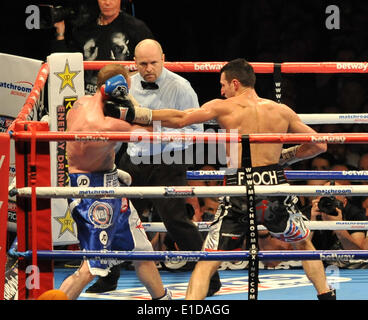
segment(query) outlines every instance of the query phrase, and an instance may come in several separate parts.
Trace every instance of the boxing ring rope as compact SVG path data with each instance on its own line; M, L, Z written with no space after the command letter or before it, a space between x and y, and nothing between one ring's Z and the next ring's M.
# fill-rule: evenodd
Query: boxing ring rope
M22 140L35 139L43 141L47 140L88 141L139 141L144 138L150 141L162 141L166 142L173 141L234 142L241 142L244 137L249 137L250 143L318 143L322 142L335 143L368 143L368 133L358 133L318 134L253 134L245 135L222 133L206 133L200 134L178 133L126 133L106 132L102 133L84 132L70 132L66 133L62 132L13 132L12 137L16 140ZM37 187L37 196L42 197L88 197L111 196L143 197L144 192L148 197L175 196L184 196L192 195L205 197L209 196L209 190L212 195L226 195L231 196L244 195L246 191L246 186L227 186L225 187L173 187L174 189L170 191L167 187L149 187L93 188L79 189L79 191L72 191L76 188L66 187ZM318 194L322 195L327 194L335 195L342 194L360 196L368 193L368 186L361 186L259 186L255 186L258 195L285 195L289 194L300 195L314 195ZM17 194L23 196L31 194L29 187L16 190Z
M145 142L187 142L241 142L244 137L249 137L249 143L280 143L284 144L305 143L319 143L340 144L344 143L359 144L368 143L368 133L331 133L301 134L294 133L274 134L257 134L241 135L233 133L199 133L195 134L191 133L163 132L164 133L146 132L75 132L71 131L67 132L37 132L33 133L24 131L10 132L12 138L19 141L23 141L30 140L33 136L39 141L107 141L139 142L143 140Z
M281 63L255 62L250 62L256 74L257 73L274 73L275 69L275 65L281 67L281 73L368 73L368 62L285 62ZM212 72L219 72L221 69L227 62L165 62L164 66L168 69L174 72L191 72L189 73L201 72L205 73ZM126 66L129 70L134 71L137 69L134 61L84 61L84 70L97 70L108 64L114 63Z
M157 186L155 187L35 187L35 192L38 198L96 198L105 197L118 198L122 197L143 199L144 198L168 198L205 197L236 196L246 196L247 186L170 186L166 187ZM327 186L275 185L270 186L260 185L255 185L254 189L257 196L286 196L290 195L301 196L345 195L352 196L366 196L368 193L368 185L349 185ZM33 193L32 187L15 188L14 193L21 197L31 197Z
M301 170L285 170L284 173L287 180L342 180L359 181L363 181L368 180L368 171L364 170L358 171L359 170L339 171L317 171L309 170L311 171ZM191 171L187 171L187 180L223 180L227 172L230 172L230 170L195 170Z
M24 132L20 130L15 130L16 123L27 119L39 98L48 76L49 70L46 62L41 68L37 76L35 84L22 109L7 131L15 141L32 141L32 145L36 141L142 141L142 133L136 134L129 133L63 132ZM325 62L320 63L251 63L256 73L367 73L368 66L366 62ZM282 134L278 135L260 134L253 134L248 136L251 143L318 143L322 142L333 143L368 143L368 133L340 133L338 134L316 134L307 136L295 134ZM291 251L270 251L257 253L260 260L343 260L360 258L364 259L368 258L368 251L340 251ZM321 186L317 189L313 186L292 186L292 190L284 189L280 190L281 185L276 190L269 186L255 186L256 195L285 195L346 194L350 196L367 194L368 190L363 186ZM250 252L246 251L228 252L184 252L152 252L152 260L184 260L188 261L209 260L244 260L249 259ZM159 134L145 133L144 138L154 142L186 141L221 142L238 142L242 141L242 136L224 134L191 136L187 134ZM307 124L344 123L367 123L368 114L299 114L300 118ZM174 72L218 72L226 62L166 62L165 67ZM146 193L144 196L154 197L155 193L159 197L186 197L191 195L202 196L214 196L213 192L209 193L199 187L192 188L172 187L152 187L158 190L149 190L152 194ZM107 253L82 251L84 252L72 252L80 257L108 258L130 260L138 259L145 260L149 258L146 252L135 252L135 256L130 252L117 252ZM57 259L64 254L68 256L70 252L65 252L49 250L37 250L37 247L31 246L38 254L32 256L32 249L21 252L12 251L12 254L29 259ZM105 196L112 197L111 192L124 194L131 198L135 196L128 191L136 187L98 190L94 188L78 193L82 197L102 197L105 191L109 191ZM62 192L56 188L32 186L14 189L19 197L28 196L39 196L39 192L46 194L52 190L58 197ZM108 63L118 63L126 65L130 70L135 70L135 62L119 61L96 61L90 62L84 61L84 70L96 70ZM358 228L365 231L366 224L356 221L348 225L339 225L334 221L329 228L342 228L347 231L351 228ZM244 195L246 191L246 186L236 186L237 190L225 187L229 195ZM221 186L221 195L225 195L225 188ZM142 195L135 190L137 198ZM205 226L198 225L199 229L205 229ZM214 187L203 187L212 191ZM66 191L72 191L68 187Z
M100 187L89 187L85 188L77 187L36 187L35 192L38 198L99 198L103 197L118 198L124 197L141 199L146 198L186 198L192 196L198 197L243 196L246 194L246 186L202 186L194 187L173 186L169 187L116 187L112 188ZM361 196L368 194L368 185L338 186L281 186L255 186L255 194L264 196L309 195L307 196L322 195L338 195ZM368 230L368 222L362 221L347 221L327 222L309 221L308 223L311 230ZM13 189L13 193L21 197L32 197L32 187L23 187L25 188ZM161 223L154 224L149 222L145 227L146 231L164 232L166 230ZM201 231L206 231L209 227L208 223L196 223ZM263 231L266 228L259 226Z
M112 251L108 252L94 251L79 251L57 250L50 251L44 250L37 250L37 257L41 259L82 259L86 258L91 259L107 259L130 260L176 261L197 261L201 260L212 261L241 261L248 260L250 255L249 251L213 251L209 252L203 251L155 251L151 252L143 251ZM317 260L328 261L362 259L368 259L368 250L322 250L304 251L300 250L288 251L258 251L259 260L275 260L279 261L302 260ZM24 252L10 251L11 256L23 257L29 259L32 257L32 250Z
M368 230L368 221L305 221L305 224L311 231L320 230ZM159 222L151 222L147 223L142 223L143 226L146 232L167 232L166 228L163 223ZM197 227L199 231L204 232L209 231L210 226L212 222L208 221L202 221L200 222L193 222ZM258 225L257 227L259 231L267 230L263 225Z
M368 124L368 113L349 114L329 113L327 114L298 114L303 123L310 125L321 124Z
M280 73L364 73L368 72L368 62L330 62L298 63L300 62L290 63L286 62L278 64L272 63L259 63L255 62L250 64L252 65L256 73L273 73L275 70L274 65L281 65ZM363 124L368 122L368 113L362 113L360 114L298 114L305 124L328 124L332 123L357 124ZM41 67L36 79L32 90L17 117L10 126L7 131L13 131L15 122L21 120L26 120L39 97L42 90L46 82L49 72L48 64L44 63ZM165 67L174 72L218 72L227 62L165 62ZM97 70L107 64L116 63L124 65L132 71L136 70L135 61L84 61L84 70Z

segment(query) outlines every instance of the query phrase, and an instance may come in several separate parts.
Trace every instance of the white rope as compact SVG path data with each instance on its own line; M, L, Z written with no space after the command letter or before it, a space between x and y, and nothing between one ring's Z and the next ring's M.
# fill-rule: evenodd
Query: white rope
M134 260L171 261L171 262L188 261L196 262L200 260L215 261L242 261L249 260L250 254L254 255L254 252L244 251L215 251L211 252L203 251L98 251L86 250L82 251L76 250L37 250L37 257L40 259L55 259L71 260L79 259L105 259ZM260 260L294 261L303 260L340 261L347 261L359 259L367 260L368 256L368 250L283 250L273 251L260 251L256 254ZM13 257L21 257L28 259L32 259L32 250L20 252L15 250L9 250L9 254Z
M368 124L368 113L356 113L352 114L344 113L341 114L337 113L327 113L325 114L298 114L303 123L310 125L323 124ZM217 120L211 120L205 123L212 125L218 125Z
M357 230L361 231L368 230L368 221L306 221L305 223L308 228L313 231L316 230ZM146 232L167 232L166 228L162 222L156 222L146 223L142 223L142 224ZM205 232L209 231L210 226L212 222L193 222L198 227L198 231ZM262 225L258 225L258 230L268 230Z
M299 116L304 123L309 125L316 124L368 124L368 113L344 114L333 114L328 113L326 114L299 114Z
M36 195L40 198L99 198L103 197L116 198L122 197L135 198L183 198L195 196L200 197L240 196L246 196L246 186L205 186L187 187L179 186L163 187L160 186L156 187L87 187L83 188L77 187L36 187ZM281 185L263 186L254 186L256 196L287 196L291 195L302 196L345 195L350 196L366 196L368 193L368 185L319 186ZM24 197L31 197L31 187L25 187L23 188L15 189L16 195Z

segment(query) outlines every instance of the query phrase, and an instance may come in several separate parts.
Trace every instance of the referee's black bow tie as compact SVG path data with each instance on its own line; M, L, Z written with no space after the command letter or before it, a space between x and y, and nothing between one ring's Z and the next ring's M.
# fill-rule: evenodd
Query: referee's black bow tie
M151 90L155 90L159 88L159 87L156 83L152 82L149 82L141 81L142 88L144 89Z

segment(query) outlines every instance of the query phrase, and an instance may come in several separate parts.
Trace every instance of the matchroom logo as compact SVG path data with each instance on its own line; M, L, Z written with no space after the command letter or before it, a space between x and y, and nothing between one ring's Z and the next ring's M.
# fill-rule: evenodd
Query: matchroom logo
M2 88L10 90L10 94L13 95L15 95L25 97L30 93L33 87L33 85L31 82L25 81L18 81L14 82L10 81L11 82L0 82L0 88Z

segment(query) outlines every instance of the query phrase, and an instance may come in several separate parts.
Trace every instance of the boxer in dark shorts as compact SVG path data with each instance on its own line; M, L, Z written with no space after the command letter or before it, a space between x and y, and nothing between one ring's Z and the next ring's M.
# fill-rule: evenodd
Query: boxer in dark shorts
M179 128L192 124L216 120L220 128L243 137L252 134L281 134L285 133L314 134L315 130L303 123L298 115L287 105L260 97L255 90L256 77L252 65L243 59L239 58L228 62L220 71L221 94L227 99L215 99L203 104L199 109L188 109L184 111L170 109L152 110L152 121L161 121L161 125L166 127ZM276 164L283 166L314 157L328 149L326 143L305 143L287 148L283 148L283 143L250 143L250 163L242 164L242 146L238 140L226 142L226 150L229 157L228 168L233 168L242 171L243 167L255 169L254 183L267 184L267 170L271 173L269 182L273 181L273 174L281 177L281 167L269 169ZM309 231L305 228L301 214L295 206L295 197L277 198L270 198L259 200L257 205L252 204L251 210L258 206L257 220L269 228L272 235L284 241L290 241L295 250L316 250L308 236ZM251 197L245 195L244 199L236 197L224 198L207 240L205 248L215 250L219 248L233 249L238 247L246 231L246 217L247 207L243 207ZM217 261L199 261L194 270L187 289L186 299L195 300L204 299L208 288L209 278L218 268L221 263ZM303 260L302 264L307 277L314 285L319 299L335 299L334 291L328 286L322 260ZM282 184L283 180L278 180L277 184ZM234 184L239 184L236 178ZM253 218L248 221L253 223Z
M256 212L257 224L263 225L269 230L271 235L285 242L294 242L306 239L310 233L309 229L305 226L303 216L296 205L298 198L294 196L289 196L285 197L278 197L256 198ZM220 205L214 219L204 245L204 250L238 250L242 248L248 228L247 201L246 197L231 197L227 196L220 198ZM278 185L287 184L282 167L278 165L271 165L252 168L254 185ZM244 185L244 172L240 170L236 174L227 175L225 181L226 185Z

